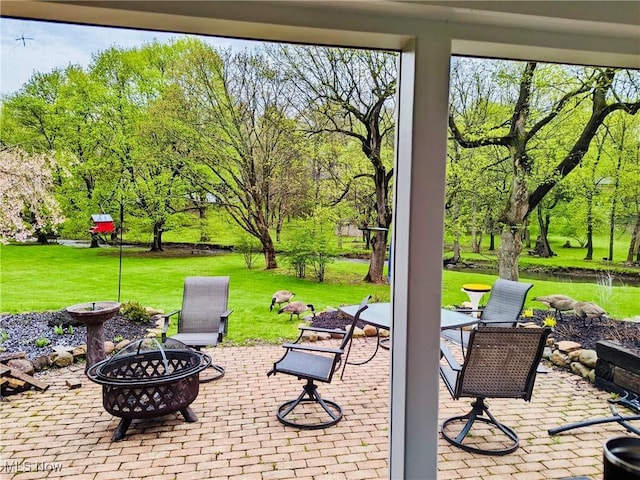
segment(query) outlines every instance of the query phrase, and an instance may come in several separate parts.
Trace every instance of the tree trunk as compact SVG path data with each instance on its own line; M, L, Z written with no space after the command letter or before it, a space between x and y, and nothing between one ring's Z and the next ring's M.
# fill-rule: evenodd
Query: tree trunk
M274 245L271 237L267 229L261 235L260 240L262 244L265 261L265 270L274 269L278 267L276 258L276 254Z
M45 233L43 233L43 231L39 229L37 229L35 233L36 233L37 241L38 244L43 244L45 245L49 243Z
M586 247L587 251L584 260L593 260L593 197L590 193L587 196L587 212L586 216L587 236Z
M492 232L490 232L490 239L488 251L494 251L495 249L495 235L492 230Z
M531 238L529 222L527 220L527 223L524 229L524 240L523 238L525 248L530 249L531 247Z
M500 217L500 223L503 224L500 245L498 251L498 269L500 278L514 281L518 281L519 277L518 266L519 256L522 251L522 239L529 211L529 194L527 180L529 161L525 151L526 145L517 142L512 148L512 154L514 171L508 204Z
M536 242L536 253L540 256L544 258L549 258L553 256L553 253L548 242L548 228L550 221L550 215L543 215L541 204L538 204L537 210L539 227L540 231L539 240L540 243ZM540 248L540 251L537 250Z
M375 154L375 162L370 158L376 167L376 172L374 176L376 195L376 205L377 221L378 227L385 230L376 230L374 235L371 240L372 253L368 272L363 281L379 284L384 283L386 279L383 277L383 273L387 249L387 236L392 217L388 200L389 182L393 175L393 171L386 173L378 154Z
M99 248L99 236L96 234L91 233L91 239L90 248Z
M200 242L210 242L210 237L207 231L207 223L206 212L207 212L206 208L200 207L199 206L198 210L200 230Z
M460 260L460 243L457 237L454 241L453 252L452 262L453 264L457 264Z
M500 237L500 247L498 251L499 278L518 281L519 277L518 260L520 254L522 250L522 242L521 231L517 229L512 229L505 225Z
M634 258L634 254L637 248L640 256L640 212L638 212L635 225L634 230L631 236L631 239L627 256L627 263L633 263Z
M371 243L370 243L372 251L370 260L369 271L363 281L374 283L383 283L383 272L387 248L386 242L387 232L383 231L375 231L375 234L371 238Z
M618 158L615 176L614 188L612 198L610 217L609 246L608 261L613 261L613 256L615 228L616 214L618 199L618 195L620 179L620 171L622 167L624 140L624 135L618 145Z
M153 228L153 241L151 249L152 252L163 251L162 244L163 222L155 222Z
M480 253L480 243L478 237L478 229L476 223L476 206L475 201L473 198L471 202L472 216L471 220L472 238L472 253Z

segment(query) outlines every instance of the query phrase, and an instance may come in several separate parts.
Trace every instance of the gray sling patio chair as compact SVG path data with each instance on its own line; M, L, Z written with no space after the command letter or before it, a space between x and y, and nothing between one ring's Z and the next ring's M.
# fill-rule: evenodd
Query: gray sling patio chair
M336 348L296 343L287 343L282 346L287 350L282 357L274 363L273 369L268 372L267 376L282 373L293 376L306 381L302 392L296 399L287 401L278 407L276 415L279 421L285 425L303 429L319 429L334 425L340 421L343 416L342 408L336 402L323 399L317 389L316 381L320 382L331 383L334 374L340 367L351 343L353 332L362 312L366 310L370 296L366 296L362 301L349 326L344 329L331 329L303 327L305 331L336 333L343 336L340 345Z
M441 344L440 376L453 398L457 400L463 397L475 398L470 412L464 415L452 417L444 421L441 427L441 433L448 442L470 452L491 455L504 455L515 451L519 446L519 438L511 428L499 422L489 411L489 407L485 402L485 398L512 398L530 401L536 376L536 369L542 357L543 351L550 329L543 328L505 327L481 326L471 331L468 348L461 366L446 345ZM477 420L490 426L491 435L488 440L481 434L473 434L472 427Z
M503 279L499 279L493 284L488 301L485 308L477 310L462 309L458 311L471 314L474 313L480 313L479 325L503 326L507 327L516 325L525 303L528 292L533 286L532 284L512 281ZM466 346L469 340L469 331L463 330L443 330L441 335L451 341Z
M163 342L166 338L171 317L178 315L177 334L170 337L198 350L204 347L212 347L217 345L228 332L228 318L232 311L228 309L229 276L192 276L185 278L182 308L163 316L164 320L162 335ZM220 379L225 373L224 367L212 363L211 367L217 372L212 376L204 377L200 374L200 383Z

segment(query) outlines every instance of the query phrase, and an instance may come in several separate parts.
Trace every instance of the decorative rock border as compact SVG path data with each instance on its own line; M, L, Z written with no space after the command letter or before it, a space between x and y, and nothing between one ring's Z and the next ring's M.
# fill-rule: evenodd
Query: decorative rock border
M53 352L47 355L42 355L31 360L28 359L26 353L22 352L0 354L0 363L4 364L11 369L25 373L29 375L54 367L61 368L68 367L76 363L86 361L87 347L86 343L74 346L52 346ZM157 309L148 309L152 315L150 320L155 321L155 327L147 330L146 337L155 337L161 335L163 324L162 312ZM128 339L124 339L116 344L110 341L104 341L105 354L109 355L122 349L132 341Z

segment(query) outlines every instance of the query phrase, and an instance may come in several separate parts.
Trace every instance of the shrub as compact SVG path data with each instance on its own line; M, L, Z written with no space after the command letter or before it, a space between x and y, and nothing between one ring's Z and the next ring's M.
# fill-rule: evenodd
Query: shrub
M285 260L294 271L298 278L305 278L307 267L310 266L313 270L314 276L318 282L323 282L325 278L326 268L327 264L333 262L335 253L329 248L325 238L315 238L308 234L306 234L289 243L288 247L285 253Z
M246 265L249 270L252 269L255 262L263 251L261 243L254 237L247 235L243 235L238 238L233 250L242 253Z
M127 302L122 304L120 311L120 313L130 321L138 324L142 324L146 323L150 320L150 316L143 305L138 302Z

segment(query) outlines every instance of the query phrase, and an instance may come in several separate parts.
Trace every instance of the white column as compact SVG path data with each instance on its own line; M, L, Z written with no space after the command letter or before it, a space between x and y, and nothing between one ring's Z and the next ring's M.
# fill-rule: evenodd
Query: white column
M417 38L401 57L395 201L394 250L392 297L394 318L392 339L391 384L390 479L428 480L437 478L438 389L439 332L441 300L444 199L450 41L444 36L430 35L430 40Z

